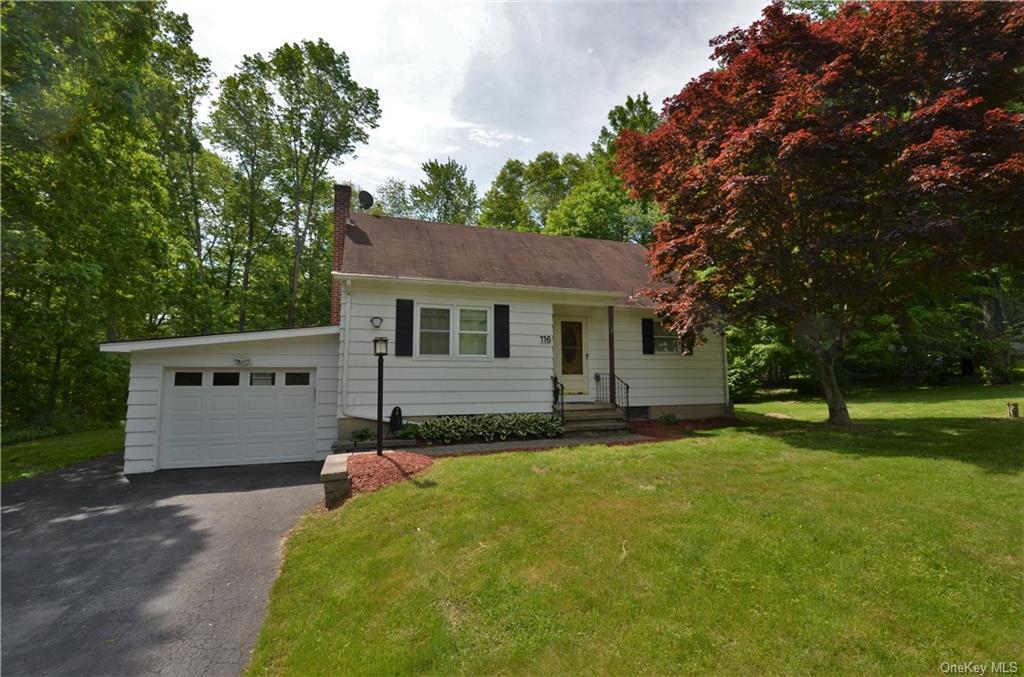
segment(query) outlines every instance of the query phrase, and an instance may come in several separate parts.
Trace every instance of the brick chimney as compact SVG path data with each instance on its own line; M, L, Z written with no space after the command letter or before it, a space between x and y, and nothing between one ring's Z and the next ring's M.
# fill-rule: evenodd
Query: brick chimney
M332 261L331 269L333 273L342 269L346 226L350 216L352 188L348 185L334 184L333 234ZM341 281L335 280L332 275L331 290L331 307L330 318L331 324L339 325L341 316L342 289Z

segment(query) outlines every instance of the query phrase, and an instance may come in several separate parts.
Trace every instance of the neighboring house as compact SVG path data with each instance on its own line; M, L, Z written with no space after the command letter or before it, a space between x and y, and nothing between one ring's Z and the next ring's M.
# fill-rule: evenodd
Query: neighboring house
M376 416L377 369L371 341L380 335L389 339L384 391L385 415L398 405L409 420L441 415L553 411L553 394L562 386L565 402L610 401L625 410L627 383L629 414L654 417L669 413L692 418L724 415L728 410L725 346L721 335L710 335L689 354L682 354L677 337L663 328L637 292L650 283L642 245L518 232L349 213L350 187L335 186L332 325L327 326L104 343L100 350L131 355L125 447L126 474L169 468L248 464L323 459L333 443L359 428L372 427Z

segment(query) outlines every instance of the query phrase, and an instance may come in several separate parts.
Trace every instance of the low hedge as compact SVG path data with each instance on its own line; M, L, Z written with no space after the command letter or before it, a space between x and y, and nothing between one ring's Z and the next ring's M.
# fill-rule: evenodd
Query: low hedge
M518 414L496 414L461 416L445 416L428 420L419 425L418 438L431 443L449 444L461 442L481 441L490 442L497 440L550 438L563 434L563 427L561 421L551 414L522 413Z

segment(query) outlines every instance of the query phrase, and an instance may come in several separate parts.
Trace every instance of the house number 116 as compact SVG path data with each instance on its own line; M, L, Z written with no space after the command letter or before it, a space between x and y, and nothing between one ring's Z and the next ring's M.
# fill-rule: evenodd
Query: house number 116
M552 339L551 335L540 335L539 337L541 345L542 344L550 344L552 343Z

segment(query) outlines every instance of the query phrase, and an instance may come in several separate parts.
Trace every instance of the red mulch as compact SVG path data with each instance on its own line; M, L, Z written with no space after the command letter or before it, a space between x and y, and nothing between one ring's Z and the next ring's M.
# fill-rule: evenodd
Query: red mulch
M668 425L656 420L646 420L630 422L629 427L633 433L659 439L676 439L685 437L694 430L705 430L735 426L739 424L738 419L727 417L716 417L704 419L684 420L674 425Z
M373 453L353 454L348 461L348 471L353 494L369 493L387 485L407 479L411 476L424 470L432 464L432 457L409 452L393 451L380 456Z

